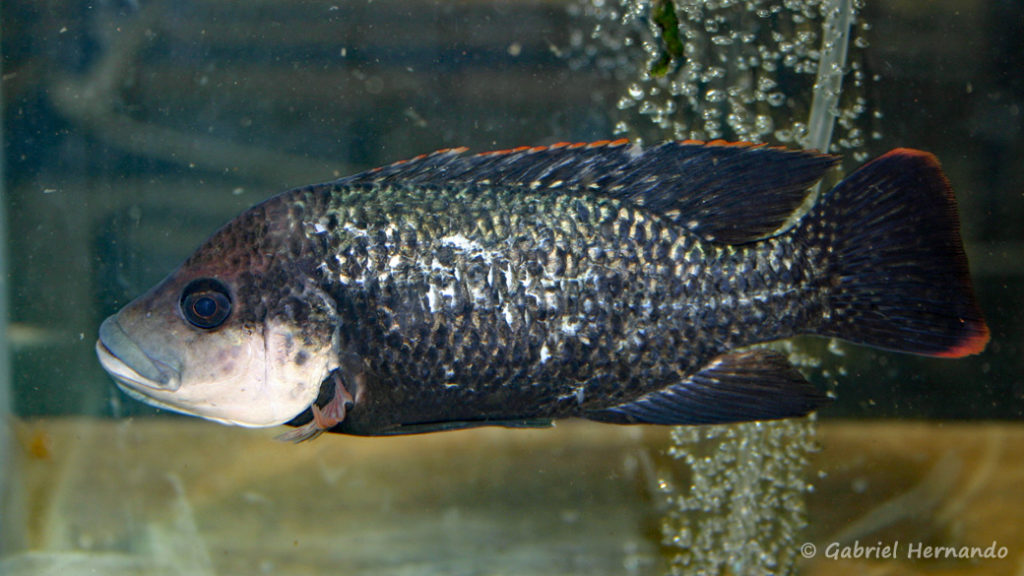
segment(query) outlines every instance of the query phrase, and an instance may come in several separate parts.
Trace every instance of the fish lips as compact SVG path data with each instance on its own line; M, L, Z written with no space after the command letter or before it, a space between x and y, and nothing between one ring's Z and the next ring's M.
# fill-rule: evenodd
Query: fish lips
M97 355L102 366L117 382L120 387L134 396L132 392L145 394L149 392L174 392L181 385L180 370L147 354L124 330L117 320L117 314L108 318L101 324L96 345Z

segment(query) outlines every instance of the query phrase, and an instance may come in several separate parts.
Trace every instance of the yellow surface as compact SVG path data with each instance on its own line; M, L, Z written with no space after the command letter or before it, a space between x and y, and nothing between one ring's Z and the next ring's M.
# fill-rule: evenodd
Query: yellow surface
M484 429L401 438L365 439L330 435L298 446L273 441L274 431L233 429L192 419L152 419L122 422L70 419L15 423L20 446L15 493L3 519L6 559L1 565L11 574L62 573L240 574L659 574L667 567L667 552L658 546L660 519L650 493L651 479L643 463L669 446L668 429L568 423L549 430ZM1022 574L1024 567L1024 426L1017 424L965 424L828 422L818 425L819 452L812 454L807 476L816 488L807 496L809 524L803 536L817 547L816 557L797 565L802 574ZM944 560L907 559L911 546L991 546L1008 550L1006 559ZM853 546L855 540L862 546L895 546L896 559L825 559L830 543Z

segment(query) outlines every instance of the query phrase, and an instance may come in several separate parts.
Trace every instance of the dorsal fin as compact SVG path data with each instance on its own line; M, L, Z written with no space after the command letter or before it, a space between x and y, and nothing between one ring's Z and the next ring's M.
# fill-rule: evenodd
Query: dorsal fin
M585 191L625 200L668 217L706 239L729 243L741 243L763 238L781 226L806 197L807 192L837 161L836 157L811 151L795 151L743 143L670 142L645 150L624 140L575 144L562 143L543 147L527 147L463 156L464 148L443 150L338 180L339 184L392 184L442 186L465 184L567 193Z

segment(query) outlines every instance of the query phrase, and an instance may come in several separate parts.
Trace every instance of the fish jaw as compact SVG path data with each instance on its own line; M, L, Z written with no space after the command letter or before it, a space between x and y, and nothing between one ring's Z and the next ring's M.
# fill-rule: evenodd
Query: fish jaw
M186 414L183 409L157 399L159 392L172 392L180 386L180 371L159 370L158 365L163 364L166 368L170 367L149 357L127 337L117 323L116 316L111 316L101 325L100 336L96 343L96 352L101 365L115 381L118 387L125 393L134 399L165 409ZM142 375L139 369L154 368L161 377L154 379ZM145 368L133 369L133 365Z
M143 389L173 392L181 385L180 369L149 355L131 339L120 325L116 315L108 318L101 324L96 349L101 365L117 382L119 387L130 390Z

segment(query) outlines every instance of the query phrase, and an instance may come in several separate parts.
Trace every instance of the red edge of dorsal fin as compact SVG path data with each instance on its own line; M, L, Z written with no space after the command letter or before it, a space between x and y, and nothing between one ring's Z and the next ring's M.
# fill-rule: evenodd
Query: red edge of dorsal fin
M482 152L476 155L481 157L488 156L497 156L504 155L513 154L526 151L531 151L535 149L535 147L527 146L520 146L520 147Z
M819 155L837 159L842 157L840 155L824 153L814 148L794 148L783 145L770 145L766 143L757 143L746 141L729 141L721 139L717 139L709 141L691 139L681 140L675 142L680 145L712 147L735 148L762 149L798 153L814 153ZM888 153L913 153L919 155L932 156L928 153L910 149L897 149ZM938 164L937 160L932 157L936 164Z
M569 149L611 147L618 147L631 145L632 141L625 138L611 140L600 140L588 142L575 142L561 141L547 146L522 146L479 152L476 156L496 156L527 152L534 153L564 148ZM694 139L684 139L676 142L681 145L749 148L766 148L778 150L791 150L785 146L770 146L764 143L755 143L747 141L729 141L722 139L706 141ZM392 167L422 160L428 157L447 154L461 154L468 151L469 147L453 147L440 149L428 154L423 154L394 162L386 166L374 168L370 172L375 172L387 167ZM938 161L930 153L908 148L897 148L885 155L896 154L905 154L926 157L928 161L937 165Z
M452 147L448 148L440 149L429 155L442 155L451 153L452 154L462 154L470 149L467 147Z
M494 150L477 153L476 156L482 157L507 155L519 153L538 153L551 150L588 148L617 147L625 146L631 143L629 139L618 139L616 140L601 140L590 142L558 142L550 145L542 146L522 146L504 149ZM457 149L449 149L461 152L466 150L464 147Z
M746 141L728 141L720 139L716 139L709 142L704 143L704 145L709 146L743 148L764 148L768 147L765 143L757 143ZM784 147L777 147L777 149L787 149Z
M433 152L419 155L413 157L395 161L389 164L372 168L366 171L365 174L375 174L387 170L400 167L404 165L414 163L431 157L440 156L448 154L458 155L467 151L468 147L451 147L437 150Z

